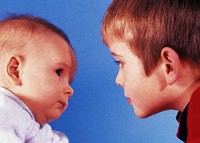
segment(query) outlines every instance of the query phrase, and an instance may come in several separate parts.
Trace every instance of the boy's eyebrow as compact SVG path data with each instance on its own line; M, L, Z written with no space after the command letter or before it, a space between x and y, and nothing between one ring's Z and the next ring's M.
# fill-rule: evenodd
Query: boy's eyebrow
M123 56L115 53L116 52L112 52L110 53L114 56L121 57Z

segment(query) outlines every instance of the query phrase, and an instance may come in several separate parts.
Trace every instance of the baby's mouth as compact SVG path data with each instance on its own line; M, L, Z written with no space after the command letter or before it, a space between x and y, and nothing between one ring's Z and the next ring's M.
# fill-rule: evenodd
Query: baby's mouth
M65 110L67 106L66 102L58 101L60 104L60 106L61 110Z

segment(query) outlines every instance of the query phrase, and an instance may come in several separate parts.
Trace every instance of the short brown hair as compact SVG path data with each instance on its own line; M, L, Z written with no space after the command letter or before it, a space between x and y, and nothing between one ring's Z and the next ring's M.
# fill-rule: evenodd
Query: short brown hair
M160 58L161 49L165 47L170 47L176 51L182 60L186 60L191 62L199 68L200 62L200 47L199 49L200 41L200 0L113 0L106 13L105 14L102 26L102 35L104 43L108 46L112 42L117 41L126 42L130 47L133 52L142 60L146 74L148 75L155 66Z

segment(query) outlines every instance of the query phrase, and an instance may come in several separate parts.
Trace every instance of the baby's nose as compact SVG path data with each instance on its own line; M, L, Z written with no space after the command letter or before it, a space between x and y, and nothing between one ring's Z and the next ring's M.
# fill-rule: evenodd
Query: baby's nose
M65 88L64 93L65 95L66 93L69 97L73 95L74 93L74 92L73 88L69 85Z

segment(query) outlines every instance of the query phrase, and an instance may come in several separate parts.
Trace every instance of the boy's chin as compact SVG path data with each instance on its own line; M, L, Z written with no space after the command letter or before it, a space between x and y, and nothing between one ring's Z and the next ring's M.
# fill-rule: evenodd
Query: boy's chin
M134 110L135 114L138 118L147 118L153 115L154 114L156 113L147 112L143 111L140 111Z

